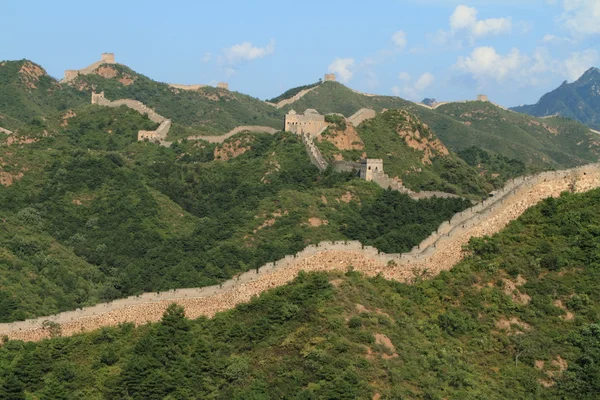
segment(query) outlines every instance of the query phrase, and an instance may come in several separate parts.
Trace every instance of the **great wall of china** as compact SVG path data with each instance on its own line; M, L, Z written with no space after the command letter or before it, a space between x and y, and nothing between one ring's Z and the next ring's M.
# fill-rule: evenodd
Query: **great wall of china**
M163 145L170 145L170 143L165 141L171 126L171 120L168 119L160 115L150 108L138 101L130 99L121 99L113 101L106 99L103 92L99 93L92 93L91 102L93 104L116 108L124 105L139 112L141 114L147 114L148 118L152 121L159 124L158 128L154 131L148 131L140 130L138 133L138 140L145 140L158 141Z
M175 302L184 307L189 318L212 317L216 313L230 309L243 302L247 302L264 291L286 284L295 278L300 271L344 271L351 266L369 277L380 275L385 278L409 283L417 274L435 275L456 265L463 257L463 247L471 237L479 237L496 233L521 215L526 209L549 197L555 197L566 191L584 192L600 187L600 164L592 164L570 170L541 173L533 176L519 178L511 181L493 197L455 216L440 225L439 229L410 252L402 254L385 254L356 242L326 242L310 246L300 252L273 263L269 263L258 269L246 272L217 286L176 290L160 293L149 293L56 315L17 322L0 324L0 335L15 340L36 341L49 337L50 331L43 326L46 320L60 325L63 336L91 331L104 326L114 326L126 322L140 324L159 321L168 305Z

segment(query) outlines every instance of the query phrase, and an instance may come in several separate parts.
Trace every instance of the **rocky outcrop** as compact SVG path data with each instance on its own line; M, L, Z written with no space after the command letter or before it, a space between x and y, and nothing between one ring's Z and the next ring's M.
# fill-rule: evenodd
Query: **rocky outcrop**
M287 283L294 279L300 271L322 271L345 270L350 266L368 276L381 276L385 278L406 282L410 281L418 274L426 273L430 276L451 268L463 258L463 247L471 238L494 234L521 215L526 209L549 197L554 197L567 190L583 192L600 187L600 163L570 170L544 173L511 181L493 197L465 211L455 215L452 219L441 224L438 230L410 252L402 254L384 254L371 247L362 246L359 242L326 242L310 246L295 255L287 256L281 260L245 273L218 286L177 290L161 293L149 293L87 308L20 322L0 324L0 334L10 338L31 341L40 340L49 336L49 332L43 327L44 320L60 324L63 335L71 335L105 326L113 326L125 322L143 324L149 321L159 321L169 303L175 302L183 306L188 317L211 316L218 312L227 310L249 300L262 292Z

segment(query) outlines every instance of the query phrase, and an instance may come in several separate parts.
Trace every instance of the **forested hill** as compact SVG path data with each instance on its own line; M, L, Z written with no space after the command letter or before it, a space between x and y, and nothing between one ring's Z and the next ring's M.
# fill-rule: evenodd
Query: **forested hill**
M107 99L114 100L124 98L132 99L140 101L175 123L192 128L200 134L223 134L238 126L253 125L268 126L279 129L283 127L284 112L256 98L234 91L206 86L196 90L183 90L172 87L167 84L155 81L123 65L117 64L103 64L92 74L79 76L67 84L88 93L104 91Z
M581 195L565 194L530 209L503 232L491 238L472 239L466 259L452 270L430 280L417 280L411 286L378 278L366 279L355 272L302 274L292 283L265 293L248 303L210 319L187 320L179 307L170 307L160 323L135 328L128 324L68 338L57 338L36 343L8 341L0 349L0 398L95 399L243 399L306 398L365 399L378 398L595 399L600 388L599 370L595 361L600 355L600 327L597 323L600 310L600 246L598 240L600 189Z
M15 130L32 122L39 122L41 117L52 115L89 103L89 96L73 88L61 86L54 78L50 77L42 67L28 60L6 61L0 62L0 127L11 130Z
M600 69L596 68L590 68L576 81L572 83L565 82L558 88L544 95L536 104L519 106L512 109L515 111L540 117L558 115L579 121L597 130L600 130Z
M458 152L474 147L505 157L518 160L526 164L529 171L560 167L570 167L597 160L600 153L600 142L597 135L581 124L562 118L541 119L522 115L499 108L491 103L476 101L451 103L432 109L396 97L367 95L358 93L337 82L324 82L295 102L285 107L286 110L293 109L300 113L311 107L322 113L340 113L348 117L362 108L372 108L379 112L385 109L400 109L410 111L431 128L449 149Z

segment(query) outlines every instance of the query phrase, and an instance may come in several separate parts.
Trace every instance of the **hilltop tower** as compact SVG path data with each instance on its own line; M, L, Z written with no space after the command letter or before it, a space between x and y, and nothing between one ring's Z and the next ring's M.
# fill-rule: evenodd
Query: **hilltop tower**
M217 88L223 89L225 90L229 90L229 88L228 83L224 82L220 82L217 84Z
M104 91L103 91L99 93L92 92L91 100L91 104L99 104L103 102L101 101L105 99L104 95Z
M324 81L336 81L336 75L332 73L330 74L325 74L324 77Z
M102 52L101 59L103 63L111 64L115 64L115 57L114 53L103 53Z
M488 96L484 94L479 94L477 97L477 99L478 101L487 102L489 101Z
M321 133L327 126L324 115L320 115L315 109L307 109L303 114L299 114L292 110L287 113L285 117L285 130L299 135L308 134L314 137Z
M384 173L383 164L383 159L363 159L361 161L360 178L368 181L372 181L375 173Z

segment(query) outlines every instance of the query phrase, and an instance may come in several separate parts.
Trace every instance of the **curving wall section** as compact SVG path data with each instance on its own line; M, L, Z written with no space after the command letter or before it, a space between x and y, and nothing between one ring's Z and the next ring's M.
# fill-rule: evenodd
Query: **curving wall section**
M463 212L456 214L452 219L441 224L438 230L410 252L402 254L384 254L371 247L362 246L359 242L326 242L309 246L299 253L240 275L217 286L177 290L161 293L149 293L73 311L19 322L0 324L0 335L5 335L12 339L34 341L47 338L49 334L42 324L47 320L61 325L63 335L71 335L105 326L113 326L125 322L141 324L160 320L163 312L170 303L175 302L183 306L188 317L211 316L218 312L227 310L265 291L287 283L294 279L300 271L344 271L350 266L368 276L380 275L387 279L409 282L418 274L434 275L451 268L462 259L464 245L474 236L492 235L520 216L526 209L549 197L554 197L567 190L581 192L600 187L600 163L569 170L543 173L516 179L510 182L493 197Z

